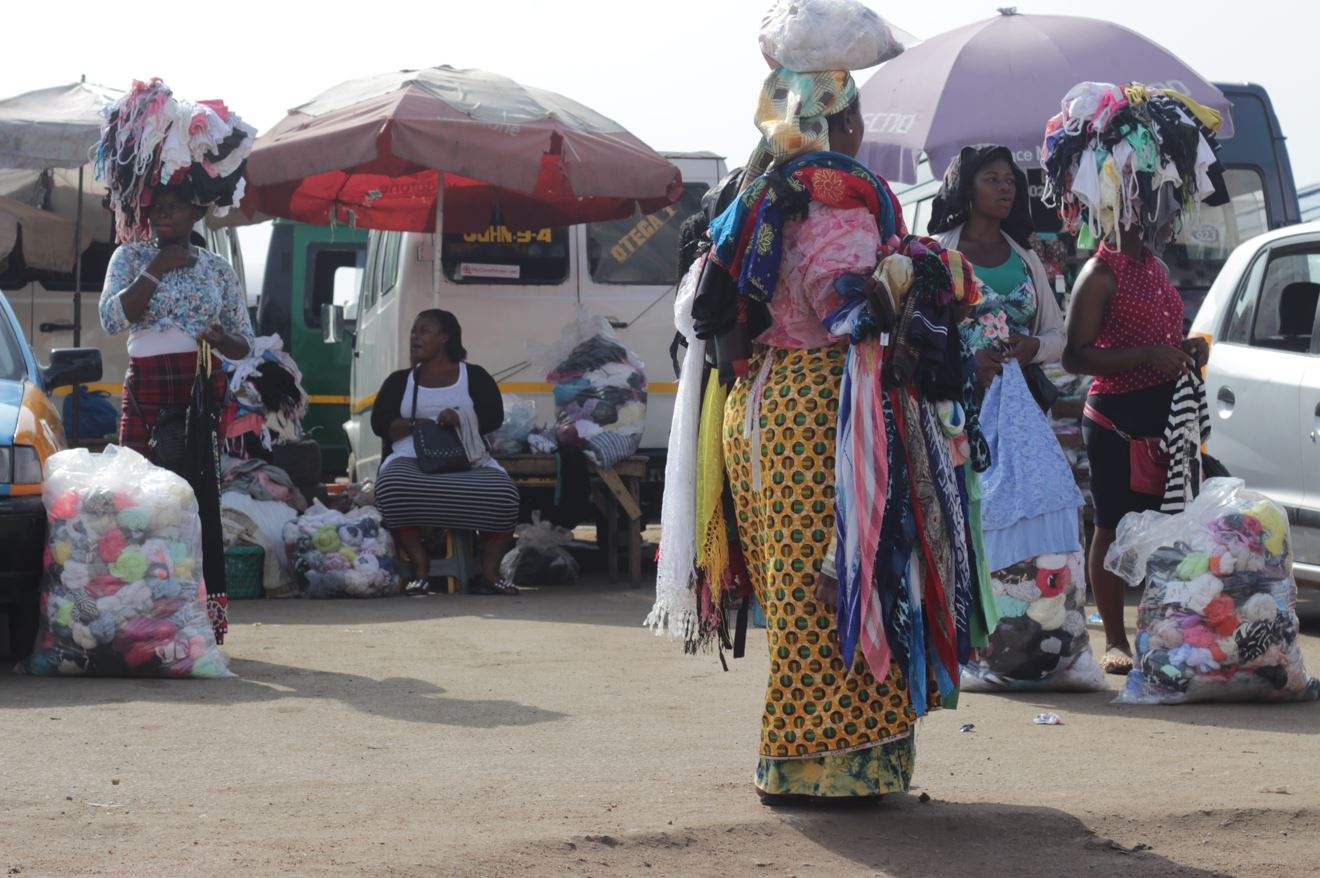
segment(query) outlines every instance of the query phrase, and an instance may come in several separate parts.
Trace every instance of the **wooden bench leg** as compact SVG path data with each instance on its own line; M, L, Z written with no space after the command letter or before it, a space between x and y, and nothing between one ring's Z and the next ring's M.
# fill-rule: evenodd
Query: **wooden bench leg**
M642 541L641 528L642 522L640 514L636 519L630 520L627 525L629 529L628 534L629 573L631 587L636 588L641 588L641 555ZM627 481L630 492L640 511L640 479L630 477Z

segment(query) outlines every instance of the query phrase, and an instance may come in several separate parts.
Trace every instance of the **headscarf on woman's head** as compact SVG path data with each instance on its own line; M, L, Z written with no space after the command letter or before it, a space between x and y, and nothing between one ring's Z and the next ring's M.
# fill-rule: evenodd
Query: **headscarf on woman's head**
M748 162L744 184L762 175L772 166L809 152L830 150L830 141L827 117L847 109L857 97L856 83L848 72L841 70L810 73L799 73L782 67L773 71L764 81L754 121L763 136Z
M975 175L992 161L1003 159L1010 165L1016 182L1014 202L1009 215L1001 222L1001 229L1020 245L1027 248L1033 227L1030 209L1028 180L1025 173L1014 161L1010 149L999 145L983 144L963 148L951 162L944 176L941 187L932 204L932 213L928 225L928 234L935 235L945 233L965 223L970 216Z

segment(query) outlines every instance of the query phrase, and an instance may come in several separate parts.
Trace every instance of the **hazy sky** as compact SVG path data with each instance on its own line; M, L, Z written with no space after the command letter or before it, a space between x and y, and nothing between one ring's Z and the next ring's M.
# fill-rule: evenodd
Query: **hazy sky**
M261 131L276 123L288 109L347 79L388 70L443 64L483 68L570 96L615 119L658 150L713 150L740 164L756 141L751 117L759 85L767 71L756 44L756 27L770 0L501 0L314 2L232 0L218 4L109 4L67 0L53 3L6 2L0 97L76 80L81 75L106 85L125 87L135 78L162 77L181 98L220 98ZM1313 66L1320 5L1312 0L1113 0L1091 6L1071 0L1034 0L1017 4L1020 13L1079 14L1116 21L1167 47L1209 80L1259 82L1269 91L1289 145L1297 185L1320 181L1320 126L1313 77L1298 73ZM867 2L898 27L923 38L997 14L994 0L905 3Z

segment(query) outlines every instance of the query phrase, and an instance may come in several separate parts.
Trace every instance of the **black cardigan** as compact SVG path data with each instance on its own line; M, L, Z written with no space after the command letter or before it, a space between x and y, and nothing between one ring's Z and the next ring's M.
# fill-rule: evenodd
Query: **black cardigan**
M410 369L404 369L393 373L384 380L373 405L371 420L372 431L382 439L382 462L392 451L392 442L389 437L389 429L394 419L408 416L411 411L405 412L403 398ZM482 367L466 363L469 391L477 418L479 431L483 436L499 428L505 419L502 396L494 379Z

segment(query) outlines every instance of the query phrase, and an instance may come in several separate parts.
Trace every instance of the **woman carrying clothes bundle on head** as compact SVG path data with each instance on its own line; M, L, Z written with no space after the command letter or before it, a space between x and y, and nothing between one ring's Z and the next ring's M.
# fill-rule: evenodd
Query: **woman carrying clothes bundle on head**
M990 449L991 465L982 476L969 478L974 516L979 514L982 551L1000 618L983 653L965 668L964 684L970 688L1050 687L1102 688L1103 678L1090 655L1085 622L1085 584L1079 514L1083 499L1048 419L1026 379L1026 370L1035 371L1035 380L1047 380L1039 365L1058 361L1064 346L1063 322L1039 257L1028 247L1031 223L1026 176L1004 146L966 146L951 163L934 203L929 228L946 247L959 250L972 262L983 295L959 330L982 393L980 425Z
M194 242L194 228L214 205L223 209L238 202L244 157L251 151L255 131L218 101L191 104L175 99L161 81L136 82L130 92L111 106L97 151L98 176L106 181L120 245L110 259L99 307L102 326L111 336L127 332L129 363L122 396L119 443L176 472L191 484L198 502L202 539L203 571L210 616L218 644L229 630L220 501L220 422L226 395L226 377L217 353L233 360L247 356L254 340L244 289L231 265ZM192 407L201 417L189 417L185 460L162 461L151 443L163 411Z
M412 580L405 585L406 593L423 594L429 590L429 558L419 528L427 527L479 531L482 544L482 570L466 586L469 591L484 594L517 595L518 587L500 577L499 563L510 546L519 511L519 491L503 468L489 455L482 437L500 427L504 417L503 401L496 382L482 367L467 363L460 325L452 313L435 308L417 314L410 335L411 368L392 373L384 380L372 412L372 430L382 441L382 461L375 489L375 499L385 523L406 552L412 567ZM427 473L420 466L412 429L421 421L432 421L457 430L472 465L463 471Z
M1089 577L1104 626L1107 651L1100 664L1108 673L1125 674L1133 667L1124 618L1124 581L1103 566L1120 520L1129 512L1160 509L1165 485L1160 476L1148 485L1142 475L1143 438L1164 435L1177 382L1184 379L1202 389L1196 374L1209 357L1205 340L1183 338L1183 302L1153 248L1169 240L1185 211L1200 203L1227 203L1214 132L1219 127L1219 115L1181 95L1135 84L1122 87L1101 83L1081 83L1064 96L1063 111L1047 123L1044 153L1049 197L1055 197L1067 232L1079 234L1079 245L1100 243L1076 279L1068 316L1063 365L1072 373L1094 375L1082 424L1091 474L1095 530L1088 557Z
M694 478L696 527L692 585L702 630L734 588L748 585L765 614L771 670L763 714L755 788L766 804L879 797L908 789L915 761L913 734L917 718L956 699L958 657L969 649L970 582L968 533L950 451L933 404L935 388L960 397L963 383L953 313L956 302L975 293L969 269L931 240L906 237L900 209L888 186L855 159L864 128L854 81L842 62L834 69L800 72L780 66L766 79L755 118L763 140L749 162L741 193L710 225L711 250L685 279L681 297L702 277L692 308L706 319L722 306L727 318L715 333L719 369L705 384L692 474L667 473L667 480ZM857 20L879 33L881 50L852 69L878 64L898 51L883 20L860 4L805 4L854 12L837 44L850 44ZM680 601L661 584L652 623L661 628ZM678 508L663 528L684 528L690 510ZM684 622L690 650L701 643Z

